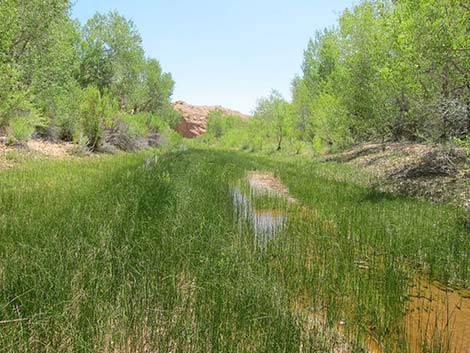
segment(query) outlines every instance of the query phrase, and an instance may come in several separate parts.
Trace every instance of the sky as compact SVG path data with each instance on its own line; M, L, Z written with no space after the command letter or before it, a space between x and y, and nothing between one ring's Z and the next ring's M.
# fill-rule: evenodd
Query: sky
M335 25L340 12L353 4L353 0L331 0L327 1L311 0L238 0L228 1L218 0L75 0L71 15L84 23L97 12L105 13L114 10L134 22L142 37L146 56L159 59L164 71L171 73L175 82L173 101L180 100L197 105L220 105L249 114L253 111L259 98L270 94L272 89L276 89L288 100L291 96L291 82L296 74L300 74L304 50L316 31Z

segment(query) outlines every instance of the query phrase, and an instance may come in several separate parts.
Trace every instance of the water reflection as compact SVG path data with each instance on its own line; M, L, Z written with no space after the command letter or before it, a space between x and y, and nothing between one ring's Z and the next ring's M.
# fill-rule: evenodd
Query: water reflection
M268 209L259 210L253 207L249 197L244 194L239 186L234 186L230 188L234 211L234 218L240 229L241 232L248 226L255 236L255 245L262 245L264 244L282 231L285 227L287 220L287 216L285 213L275 210Z
M272 238L284 228L287 220L287 216L281 213L277 213L271 210L254 210L252 214L252 218L255 236L260 236L268 238Z

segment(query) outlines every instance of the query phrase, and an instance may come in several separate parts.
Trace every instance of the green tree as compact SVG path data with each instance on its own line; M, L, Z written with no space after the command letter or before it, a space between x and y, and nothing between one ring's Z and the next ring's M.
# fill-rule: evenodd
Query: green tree
M63 62L60 56L70 48L66 45L61 46L60 50L54 50L61 32L56 29L63 28L63 24L68 21L69 0L33 0L29 1L3 0L0 5L0 126L6 127L11 124L14 130L29 131L26 135L30 135L35 126L39 125L43 126L44 120L37 117L47 114L45 107L50 107L55 95L55 89L70 79L70 75L64 74L68 70L68 62ZM62 71L54 78L60 78L58 82L44 72L53 69L57 66L67 67L66 71ZM46 77L48 82L43 82Z
M163 72L160 64L157 59L148 58L142 68L140 88L136 94L139 96L135 98L135 105L134 110L139 111L159 113L163 112L170 102L170 99L172 95L174 86L174 82L170 73Z
M12 0L2 0L0 4L0 58L3 62L18 63L24 63L28 62L30 53L34 48L43 48L51 40L51 30L57 22L66 17L70 4L69 0L30 0L26 1Z
M380 73L386 62L391 55L389 39L385 24L389 10L386 1L363 1L349 10L345 10L339 19L340 25L341 44L344 61L345 74L342 79L342 88L341 97L347 107L349 113L352 117L354 132L358 140L372 140L378 137L382 139L389 135L394 115L392 111L395 107L393 87Z
M273 90L271 94L266 98L262 98L258 101L255 113L254 118L260 120L265 123L265 128L267 129L268 135L274 137L276 144L276 150L278 151L282 149L282 144L290 131L291 121L291 108L289 103L283 98L279 92Z
M79 86L75 78L80 64L79 60L77 47L79 42L79 24L66 17L52 28L51 35L54 39L49 45L47 51L43 53L38 53L34 57L34 66L36 69L31 84L31 90L34 96L34 103L44 115L50 118L51 122L51 129L48 131L50 136L68 139L72 138L73 132L74 120L76 119L77 103L77 97Z
M292 96L293 128L295 131L298 140L304 142L311 142L314 136L314 132L311 128L311 124L312 116L311 107L312 95L307 86L305 80L297 76L292 82Z
M402 67L409 71L414 81L419 83L413 93L414 107L419 117L419 126L421 134L438 138L446 138L454 136L464 136L470 132L470 74L468 69L470 65L470 8L467 2L456 0L428 0L419 2L408 0L401 0L396 2L394 13L395 32L399 34L397 41L397 47L402 57Z
M80 45L81 66L78 78L82 86L94 85L99 88L102 93L106 90L119 99L120 107L129 111L133 109L135 105L133 99L139 86L142 69L145 63L141 37L132 21L126 19L116 12L111 12L105 15L97 13L90 19L82 29L82 39Z

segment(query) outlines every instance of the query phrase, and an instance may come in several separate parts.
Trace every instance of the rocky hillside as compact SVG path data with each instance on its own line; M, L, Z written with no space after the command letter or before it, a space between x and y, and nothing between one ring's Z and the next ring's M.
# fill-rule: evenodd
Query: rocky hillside
M210 112L218 110L222 111L225 115L231 115L246 119L250 118L250 117L239 112L219 106L199 106L191 105L181 101L174 102L174 109L183 115L179 125L176 130L183 136L189 138L193 138L205 133L207 126L207 117Z

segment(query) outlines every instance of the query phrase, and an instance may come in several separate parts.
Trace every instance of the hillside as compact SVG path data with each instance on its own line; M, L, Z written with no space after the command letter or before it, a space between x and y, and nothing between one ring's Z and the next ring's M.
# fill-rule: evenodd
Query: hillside
M193 138L205 133L207 130L207 117L210 112L216 111L220 111L224 114L239 117L243 119L249 119L250 116L241 113L241 112L225 108L221 106L198 106L189 104L182 101L176 101L173 106L176 111L182 114L180 123L176 129L183 137L189 138Z
M434 202L447 203L466 208L470 208L470 158L464 148L457 148L452 146L396 143L383 144L368 144L360 145L339 153L328 154L323 157L326 162L336 162L350 165L362 171L368 175L378 177L374 182L374 186L382 191L422 198Z

